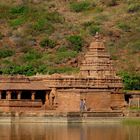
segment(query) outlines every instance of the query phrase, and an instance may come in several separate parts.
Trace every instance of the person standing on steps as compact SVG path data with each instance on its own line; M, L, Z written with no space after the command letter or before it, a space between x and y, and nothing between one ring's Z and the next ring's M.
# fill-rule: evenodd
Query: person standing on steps
M86 100L85 98L83 101L83 110L86 111L87 111Z
M84 103L82 98L80 101L80 111L84 111Z

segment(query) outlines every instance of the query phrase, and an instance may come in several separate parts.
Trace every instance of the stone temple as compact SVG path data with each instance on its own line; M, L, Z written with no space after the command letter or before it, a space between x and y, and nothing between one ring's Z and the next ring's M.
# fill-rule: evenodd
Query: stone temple
M85 54L81 63L80 72L76 75L64 75L60 74L46 75L28 77L22 76L0 76L0 111L9 112L26 112L31 111L66 112L74 112L87 111L85 112L104 111L109 112L117 110L122 110L125 106L125 102L124 95L122 91L123 86L122 84L122 80L117 76L113 66L112 62L108 53L107 52L101 37L97 33L93 40L89 46L88 50Z

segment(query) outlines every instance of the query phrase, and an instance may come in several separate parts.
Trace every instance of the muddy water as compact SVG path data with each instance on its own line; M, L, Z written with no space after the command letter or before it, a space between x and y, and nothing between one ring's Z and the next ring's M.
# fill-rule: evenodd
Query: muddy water
M125 125L106 125L84 124L85 125L79 124L68 124L70 125L64 124L42 124L44 123L38 124L33 124L29 123L31 124L0 124L0 140L140 140L140 126L136 126L132 125L129 126Z

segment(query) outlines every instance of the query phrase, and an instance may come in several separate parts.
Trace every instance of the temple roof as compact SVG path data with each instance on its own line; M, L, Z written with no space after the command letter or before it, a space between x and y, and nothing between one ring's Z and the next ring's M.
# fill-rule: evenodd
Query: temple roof
M10 76L12 77L7 77L3 78L5 77L0 77L0 90L44 90L49 89L45 84L43 81L31 81L29 78L21 76L20 77L14 76L16 77Z

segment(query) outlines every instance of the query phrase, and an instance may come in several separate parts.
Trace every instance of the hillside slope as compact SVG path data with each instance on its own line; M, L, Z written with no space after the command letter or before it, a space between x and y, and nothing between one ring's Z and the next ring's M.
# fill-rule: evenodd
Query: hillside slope
M38 73L41 74L64 73L74 73L79 70L77 67L87 46L91 41L96 32L100 32L104 37L107 47L111 54L111 58L114 60L114 64L118 73L122 73L123 77L127 73L133 74L140 78L140 17L140 4L139 0L68 0L20 0L1 0L0 5L0 74L12 74L34 75Z

